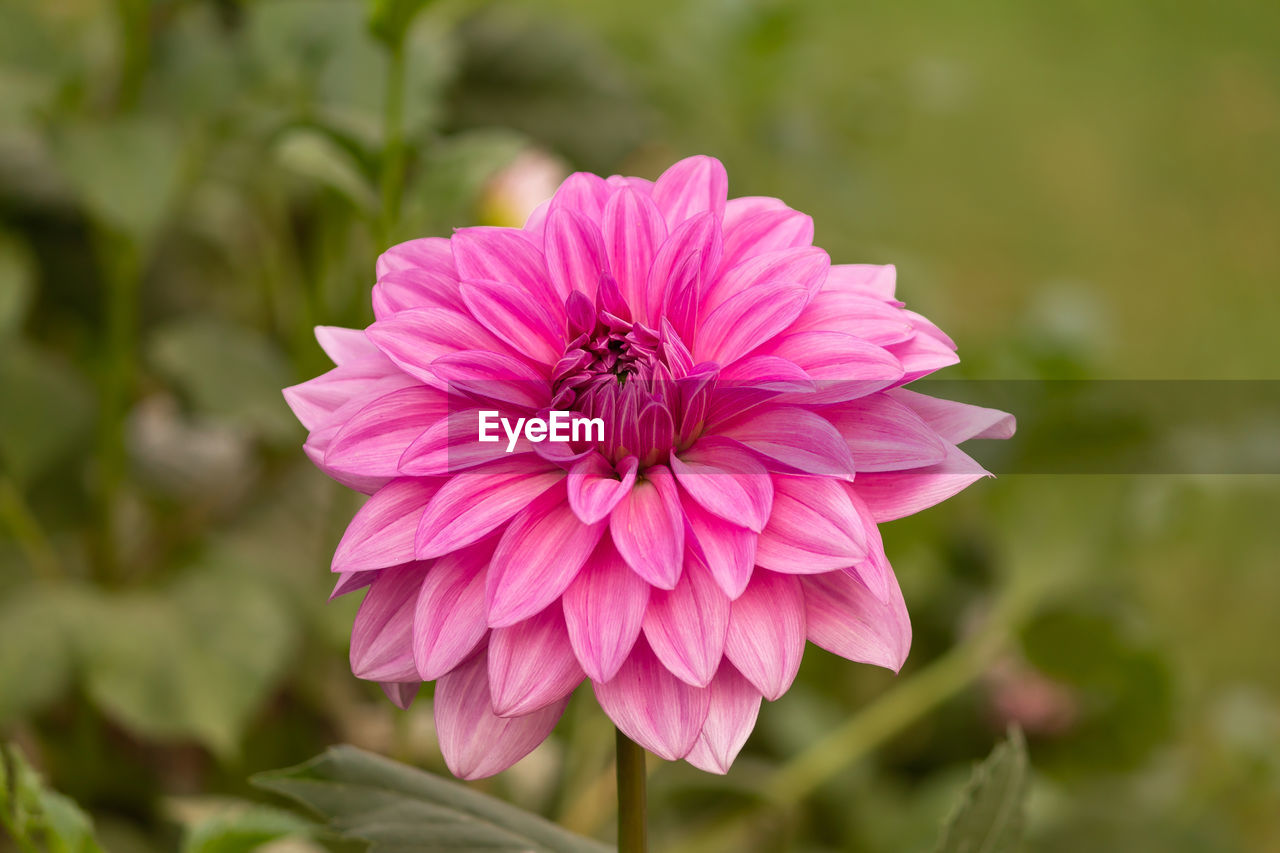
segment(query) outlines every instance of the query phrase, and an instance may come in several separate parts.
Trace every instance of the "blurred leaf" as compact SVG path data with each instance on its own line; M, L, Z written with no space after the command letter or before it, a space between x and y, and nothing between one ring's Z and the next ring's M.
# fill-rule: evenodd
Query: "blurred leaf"
M541 818L459 784L349 746L339 746L297 767L255 775L252 780L256 785L290 797L328 819L330 828L344 838L370 841L369 853L413 850L425 853L450 850L535 851L542 853L601 853L609 847L573 834Z
M139 244L146 244L162 224L177 189L181 163L181 142L173 128L156 120L132 118L105 123L72 123L59 126L53 138L53 150L68 180L78 191L89 215L100 224L122 232Z
M183 842L182 853L248 853L266 844L286 837L311 834L314 824L290 812L254 804L238 809L225 809L195 822L189 828Z
M93 411L92 393L87 382L56 356L48 355L12 341L0 353L0 446L0 461L20 484L33 480L65 454L77 448L90 425Z
M1028 788L1029 770L1025 742L1020 731L1014 727L1006 740L997 745L989 757L976 768L965 790L961 801L948 819L937 849L938 853L1008 853L1019 848L1023 834L1024 806Z
M20 331L30 305L33 293L35 266L31 253L25 245L12 237L0 232L0 341Z
M176 320L157 329L149 342L148 353L157 369L177 385L199 410L274 441L290 440L297 436L297 427L281 395L281 389L292 381L286 359L274 343L256 331L209 317L190 317Z
M9 593L0 605L0 724L41 707L61 694L66 686L71 672L73 648L68 636L67 619L74 612L69 609L69 600L63 588L40 583Z
M320 130L306 127L288 129L276 143L275 154L281 165L300 175L338 192L366 215L375 215L379 202L376 193L361 171L360 164L348 149Z
M72 800L44 786L36 773L27 763L15 745L5 743L0 749L0 821L26 849L43 849L51 853L104 853L94 837L92 820Z
M195 737L225 758L234 755L242 729L273 687L293 649L294 627L264 581L230 572L190 571L164 594L140 593L104 599L81 638L88 688L95 702L121 722L143 735L162 738Z
M369 0L371 6L369 21L370 29L373 35L389 47L394 48L402 43L408 30L414 19L433 0Z

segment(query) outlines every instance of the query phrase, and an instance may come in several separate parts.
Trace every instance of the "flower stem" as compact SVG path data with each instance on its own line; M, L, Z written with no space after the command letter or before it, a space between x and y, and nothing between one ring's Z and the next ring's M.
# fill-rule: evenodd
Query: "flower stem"
M387 243L393 238L399 217L405 168L403 126L404 88L405 78L405 52L402 37L389 50L383 119L383 148L380 180L382 210L381 214L382 242Z
M619 730L616 735L618 807L618 853L644 853L647 849L646 818L646 776L645 751Z

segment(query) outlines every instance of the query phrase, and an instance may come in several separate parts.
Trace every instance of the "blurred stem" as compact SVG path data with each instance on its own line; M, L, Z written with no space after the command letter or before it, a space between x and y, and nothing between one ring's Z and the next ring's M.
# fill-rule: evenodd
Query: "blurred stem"
M117 556L115 534L118 503L127 468L124 425L135 377L134 345L138 334L138 306L141 266L139 249L132 241L118 234L102 232L98 235L98 252L105 276L105 329L103 347L101 401L99 424L98 554L99 564L106 577L115 575Z
M405 168L403 125L405 62L404 40L402 36L389 49L388 77L386 83L383 122L384 143L381 177L381 236L382 248L393 239L396 226L398 222Z
M644 853L647 849L646 822L646 763L644 750L619 730L616 733L618 816L618 853Z
M116 0L116 8L120 30L121 56L120 74L115 94L115 107L121 111L128 111L136 105L149 61L150 45L149 0Z
M45 580L59 579L65 575L61 565L37 518L28 505L20 488L10 477L0 475L0 522L8 528L38 577Z

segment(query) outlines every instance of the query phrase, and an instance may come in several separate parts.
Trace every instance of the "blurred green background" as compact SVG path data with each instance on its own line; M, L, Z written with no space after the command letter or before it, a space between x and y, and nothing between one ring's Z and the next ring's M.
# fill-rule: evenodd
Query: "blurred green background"
M342 740L441 771L427 697L404 714L348 672L345 649L357 596L327 604L329 554L358 502L311 468L278 389L326 369L310 327L367 324L374 257L388 243L478 222L507 224L571 168L652 176L692 152L723 158L734 195L775 195L816 218L817 240L837 262L897 263L900 296L955 337L963 360L948 376L989 379L1280 379L1280 5L1266 1L865 3L765 0L479 3L396 0L5 0L0 5L0 739L15 740L53 785L85 806L109 851L199 850L197 828L272 800L246 784L248 774L302 760ZM914 620L915 647L901 676L843 662L811 646L792 692L762 710L758 728L728 778L663 764L650 777L655 850L927 851L970 768L1012 721L1026 729L1035 773L1027 827L1029 851L1280 851L1279 484L1274 476L1037 476L1013 473L883 531ZM611 730L589 695L578 696L549 744L483 788L601 839L612 834ZM1278 441L1273 421L1251 436L1266 449ZM318 842L292 838L274 849L311 850Z

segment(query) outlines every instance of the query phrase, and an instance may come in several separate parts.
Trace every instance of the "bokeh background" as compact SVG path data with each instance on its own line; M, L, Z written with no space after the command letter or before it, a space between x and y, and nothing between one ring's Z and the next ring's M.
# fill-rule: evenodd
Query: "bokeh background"
M820 0L469 3L392 0L5 0L0 6L0 738L14 740L53 785L85 806L109 851L193 850L192 828L278 802L247 785L250 773L298 762L344 740L441 772L427 694L406 714L349 673L345 652L357 595L328 604L330 553L358 501L309 467L279 389L327 368L310 327L367 324L374 257L388 243L478 222L513 224L570 169L654 176L681 155L712 153L727 163L733 195L775 195L816 218L817 240L837 262L897 263L900 296L955 337L963 360L948 378L998 380L1280 380L1280 5L1262 0L855 3ZM795 688L771 706L727 778L662 764L650 776L655 850L926 852L972 766L1014 721L1027 732L1035 774L1027 823L1029 851L1280 852L1280 479L1264 473L1073 472L1069 459L1042 475L1024 452L1021 465L883 533L914 619L915 647L900 676L846 663L810 646ZM612 834L611 730L589 695L578 696L551 741L510 772L478 786L592 836ZM1245 434L1184 436L1178 451L1193 460L1243 442L1274 464L1278 421L1260 419ZM1129 438L1160 434L1156 415L1124 425ZM1193 410L1202 399L1177 383L1165 386ZM293 838L275 844L307 851L319 842Z

